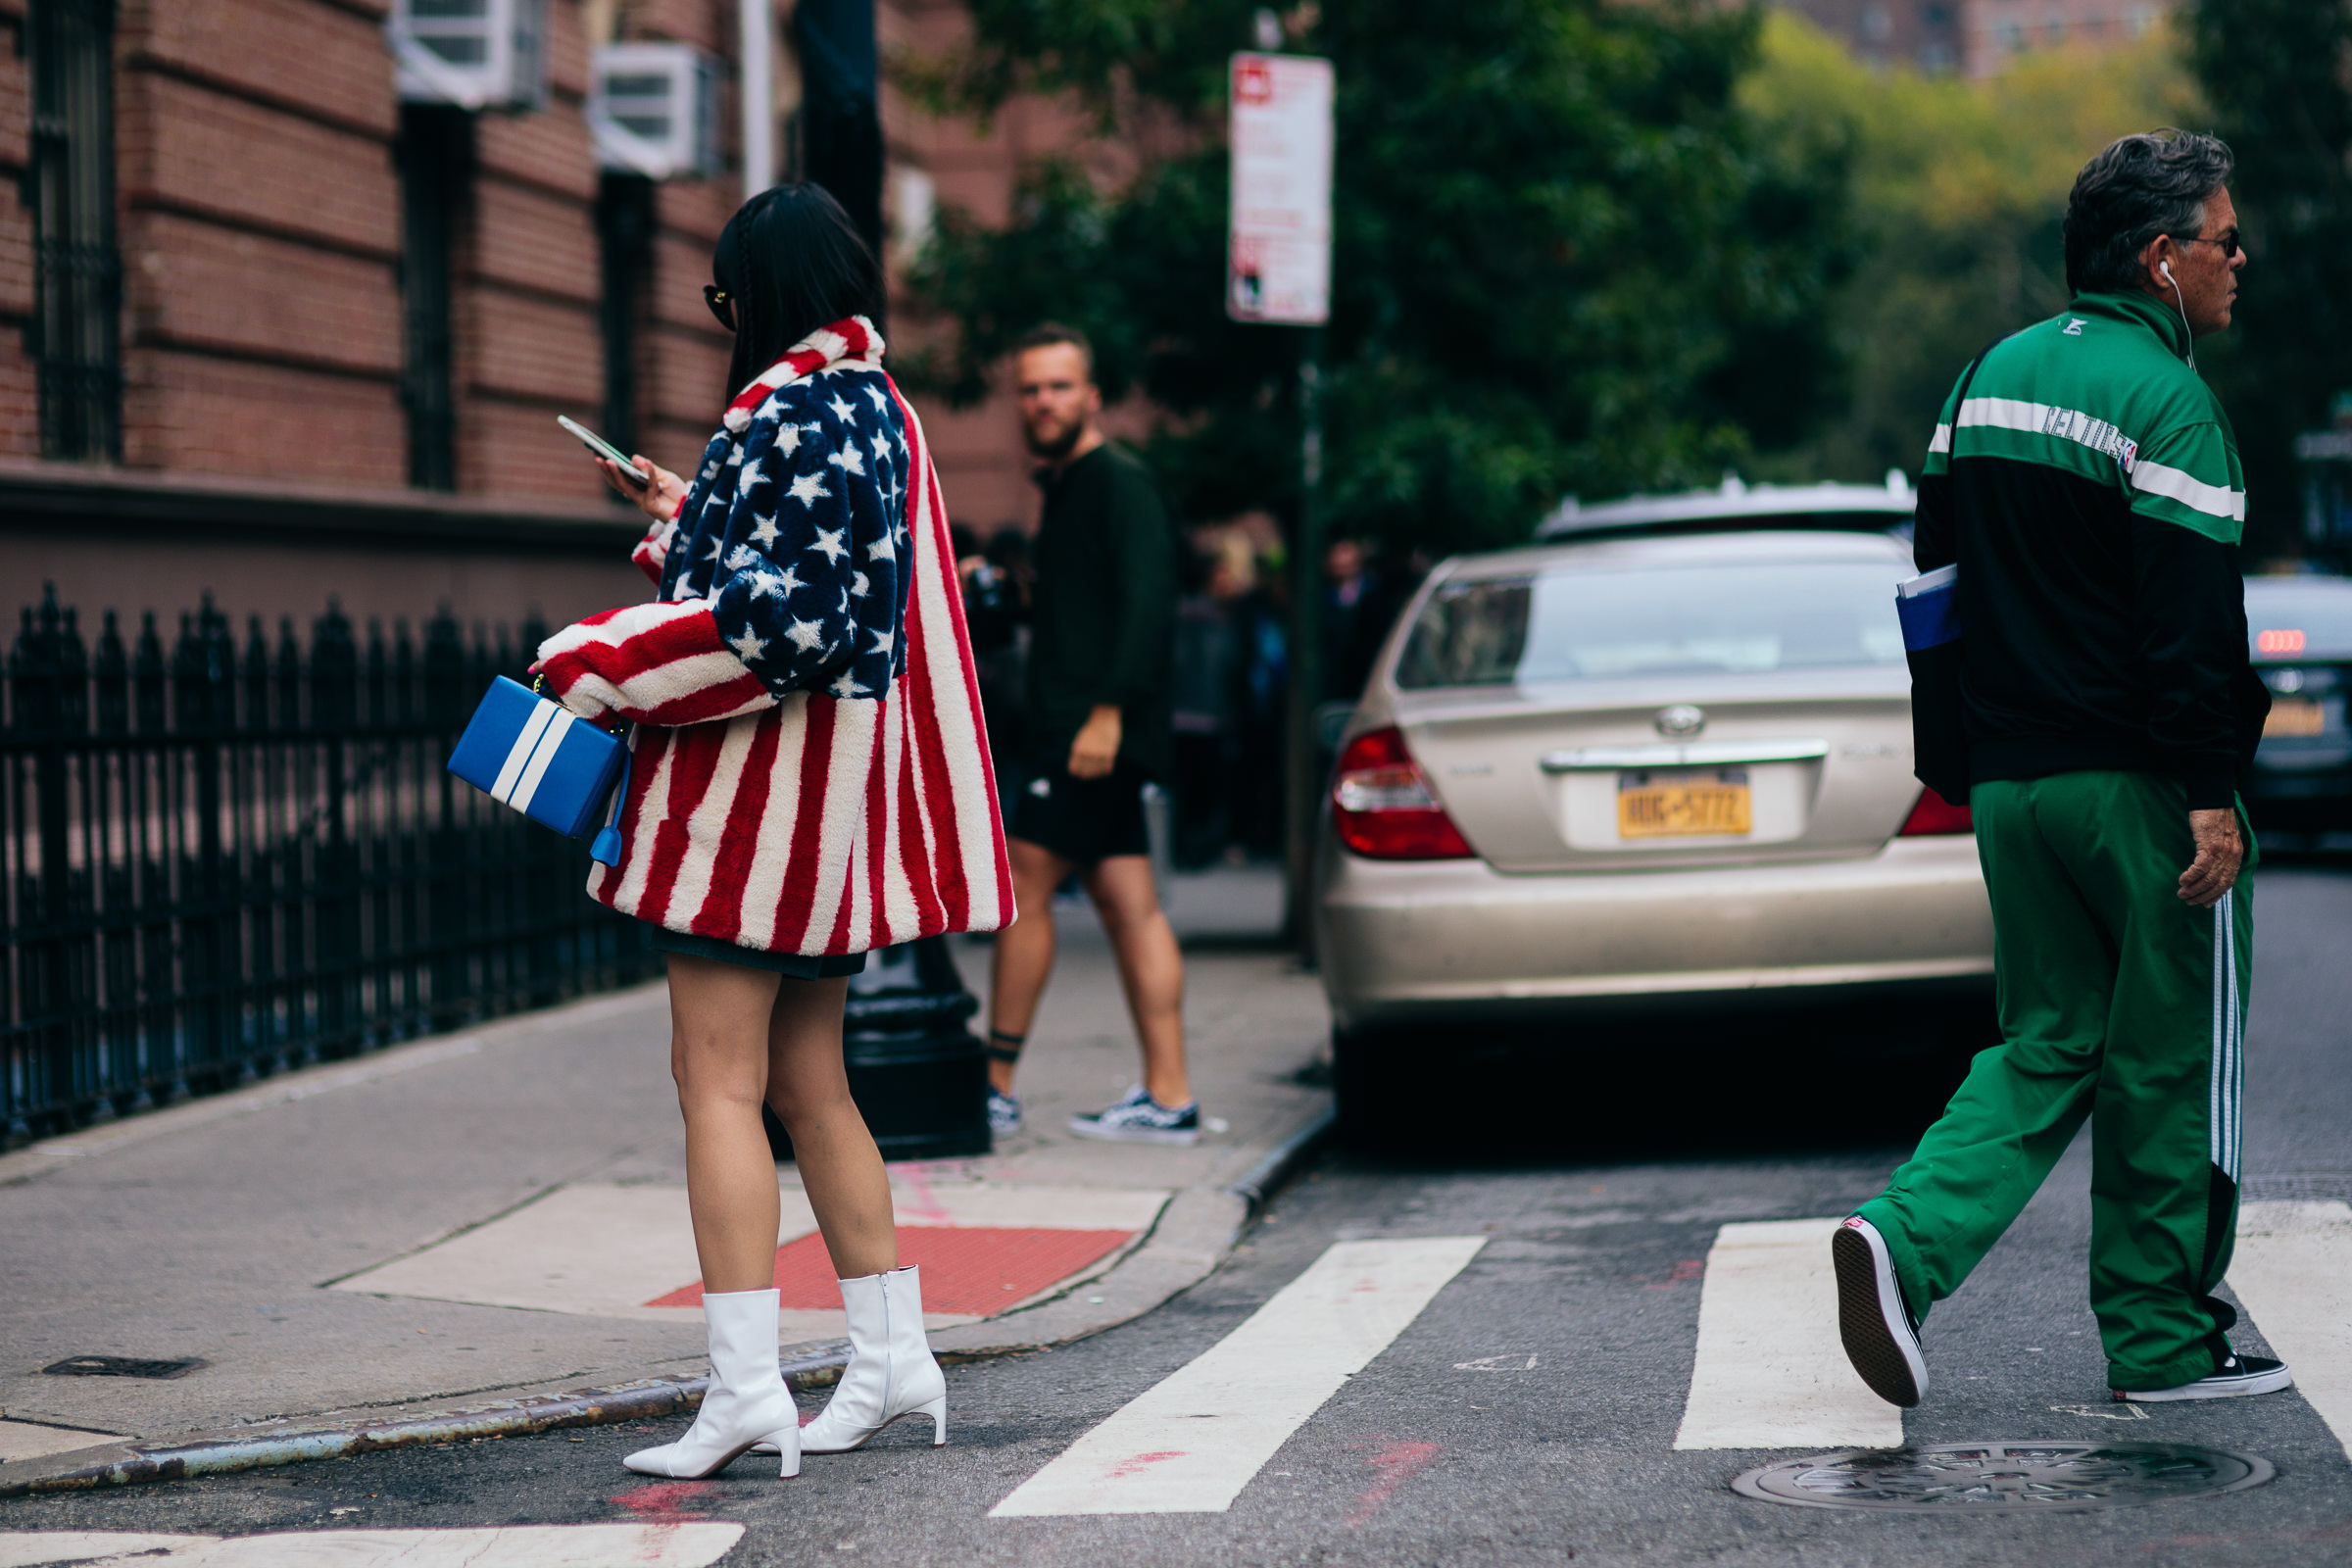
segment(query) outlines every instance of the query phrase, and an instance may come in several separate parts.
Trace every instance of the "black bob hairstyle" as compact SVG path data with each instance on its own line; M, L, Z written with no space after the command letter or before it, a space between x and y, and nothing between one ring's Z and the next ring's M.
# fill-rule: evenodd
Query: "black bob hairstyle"
M810 333L852 316L864 316L881 331L885 303L884 281L876 258L836 199L819 185L803 183L776 185L747 200L722 228L713 256L712 280L734 305L735 340L724 397L729 400Z

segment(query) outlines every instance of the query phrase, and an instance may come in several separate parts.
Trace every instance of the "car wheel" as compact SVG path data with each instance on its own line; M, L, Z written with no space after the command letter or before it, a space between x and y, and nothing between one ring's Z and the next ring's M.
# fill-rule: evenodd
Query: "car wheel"
M1366 1151L1390 1150L1403 1134L1408 1068L1401 1043L1393 1034L1371 1030L1334 1029L1332 1035L1333 1079L1339 1137L1349 1146Z

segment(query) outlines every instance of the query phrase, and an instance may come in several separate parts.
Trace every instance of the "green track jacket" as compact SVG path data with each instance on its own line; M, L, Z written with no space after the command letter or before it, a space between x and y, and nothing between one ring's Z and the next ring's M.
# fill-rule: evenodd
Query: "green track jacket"
M2189 809L2229 807L2259 737L2270 696L2250 668L2238 550L2245 514L2244 482L2233 433L2216 396L2185 363L2186 325L2151 296L2085 293L2060 315L1995 344L1946 402L1921 480L1914 554L1921 572L1958 562L1957 605L1961 634L1961 715L1972 783L2114 768L2169 773L2184 782Z

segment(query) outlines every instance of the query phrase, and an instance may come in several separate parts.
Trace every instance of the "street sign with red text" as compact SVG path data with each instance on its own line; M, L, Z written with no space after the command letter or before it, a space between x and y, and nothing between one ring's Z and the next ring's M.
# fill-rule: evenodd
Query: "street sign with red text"
M1228 255L1227 311L1236 321L1320 326L1328 319L1330 294L1334 75L1331 62L1320 58L1259 53L1236 53L1230 63L1231 197Z

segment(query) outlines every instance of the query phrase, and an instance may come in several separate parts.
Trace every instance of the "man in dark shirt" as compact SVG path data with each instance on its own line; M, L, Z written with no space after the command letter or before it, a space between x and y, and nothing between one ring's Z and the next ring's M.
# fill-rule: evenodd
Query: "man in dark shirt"
M1025 719L1031 776L1012 804L1007 835L1018 915L994 948L990 1042L991 1126L1002 1135L1021 1125L1013 1073L1054 958L1052 895L1076 870L1110 938L1143 1053L1143 1082L1115 1104L1068 1123L1082 1137L1190 1145L1202 1126L1187 1075L1182 1023L1183 967L1176 940L1156 898L1142 801L1143 785L1167 773L1172 750L1172 667L1177 587L1174 526L1151 474L1133 455L1106 441L1096 420L1102 406L1087 340L1075 329L1048 324L1028 333L1017 349L1018 402L1046 499L1034 552L1035 580Z

